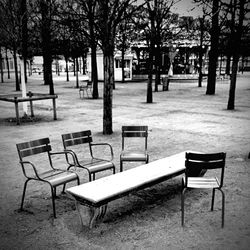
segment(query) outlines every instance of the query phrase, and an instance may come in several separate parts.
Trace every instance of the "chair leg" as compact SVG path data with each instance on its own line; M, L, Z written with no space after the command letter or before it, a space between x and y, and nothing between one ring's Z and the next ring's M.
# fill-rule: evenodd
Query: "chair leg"
M95 180L95 173L93 173L93 180Z
M89 174L89 182L93 181L92 180L92 177L90 172L88 172Z
M115 174L116 170L115 169L115 165L113 168L113 174Z
M214 205L215 189L213 189L212 192L212 198L211 207L211 211L213 211Z
M65 192L66 182L63 186L63 188L62 193L65 194Z
M51 188L52 201L53 213L54 218L56 218L55 203L55 189L52 185Z
M224 221L225 211L224 213L225 209L225 196L224 192L220 189L219 190L221 191L222 197L222 222L221 226L223 229L224 225Z
M184 203L185 195L184 194L186 190L186 188L184 188L181 194L181 222L183 227L184 225Z
M120 159L120 172L124 171L123 170L123 163Z
M21 204L21 210L23 210L23 205L26 191L27 185L27 184L30 179L27 179L24 184L22 197Z

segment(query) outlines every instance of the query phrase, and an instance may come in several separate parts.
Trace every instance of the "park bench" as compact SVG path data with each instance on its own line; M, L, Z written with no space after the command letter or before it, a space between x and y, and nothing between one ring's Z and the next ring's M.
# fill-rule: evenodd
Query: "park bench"
M72 196L76 202L76 207L80 216L82 225L91 228L98 222L102 221L107 209L107 203L127 195L132 192L146 188L164 181L184 173L185 169L185 151L171 156L151 162L132 169L99 179L95 181L87 183L67 189L66 192Z

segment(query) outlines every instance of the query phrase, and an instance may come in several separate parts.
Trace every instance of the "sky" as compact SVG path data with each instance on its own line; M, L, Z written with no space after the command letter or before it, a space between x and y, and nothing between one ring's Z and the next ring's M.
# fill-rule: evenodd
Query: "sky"
M201 7L197 7L197 4L195 4L194 5L193 0L180 0L179 2L174 5L174 7L172 7L172 12L177 13L181 16L193 16L195 17L202 16L202 11Z
M193 16L195 17L202 16L202 11L201 7L197 7L197 4L195 4L194 5L193 0L173 0L176 2L172 8L171 7L171 11L174 13L178 13L181 16ZM142 3L145 1L141 0L137 0L138 3ZM194 8L195 7L197 8Z

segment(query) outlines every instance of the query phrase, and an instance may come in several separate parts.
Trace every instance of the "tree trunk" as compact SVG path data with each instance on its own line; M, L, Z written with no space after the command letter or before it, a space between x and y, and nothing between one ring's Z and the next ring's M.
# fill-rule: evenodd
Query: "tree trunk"
M67 56L63 56L65 57L66 66L66 70L65 68L66 72L66 80L68 83L69 79L69 75L68 62L68 57Z
M0 71L1 75L1 83L5 82L4 81L3 76L4 76L3 67L3 63L2 52L1 54L2 50L2 48L0 45L0 69L1 73Z
M79 57L75 58L75 64L76 78L76 88L79 88L79 73L78 75L79 71L78 73L79 69L78 58Z
M122 83L126 82L125 81L125 68L124 70L125 66L125 52L124 45L122 45L122 55L121 60L122 74Z
M235 106L235 96L236 82L237 76L238 64L239 58L238 56L234 56L233 59L232 70L232 74L230 82L229 96L227 108L229 110L234 110Z
M199 63L198 70L199 72L198 87L202 87L202 79L203 77L202 72L203 64L202 66L203 62L203 42L204 26L204 14L202 18L200 18L200 39L199 56Z
M113 94L114 74L114 61L113 52L109 50L108 51L104 51L104 78L103 107L103 134L107 135L113 133L112 124L112 102Z
M6 59L5 57L6 61L7 69L7 74L9 80L10 78L10 70L9 65L8 52L7 48L5 49Z
M219 11L219 1L217 0L213 0L212 15L213 13L212 20L211 39L211 49L209 53L209 63L208 74L207 87L206 94L209 95L213 95L215 94L216 76L216 72L218 56L218 51L219 31L218 23Z
M15 72L15 77L16 87L16 91L20 91L20 87L19 78L18 71L17 58L16 47L14 44L13 49L14 64Z
M157 46L155 56L155 71L156 69L155 76L155 92L158 92L158 86L160 83L161 72L160 71L161 59L160 46L158 43Z
M27 7L26 0L21 0L21 9L22 17L21 21L22 29L22 38L21 42L22 50L22 58L24 62L24 73L25 81L27 84L27 64L26 66L27 60L27 42L28 38L27 27Z
M86 74L85 65L85 52L84 55L82 57L82 74L85 75Z
M92 68L91 74L91 78L93 86L93 91L92 96L93 94L93 99L97 99L99 98L98 83L98 75L97 64L96 53L96 49L97 49L95 40L93 40L91 44L91 70Z
M147 103L153 103L152 83L153 67L153 55L155 48L155 32L154 17L151 17L151 33L150 42L149 55L148 72L148 76L147 93Z
M54 89L52 75L52 63L51 44L51 32L50 27L51 29L50 16L50 11L48 7L46 0L42 0L41 3L42 23L42 44L43 54L44 82L45 85L49 85L49 94L54 95Z
M241 43L241 39L243 31L244 10L245 0L240 0L239 23L237 29L237 31L233 36L235 48L233 51L233 55L232 74L230 84L229 96L227 108L229 110L234 110L235 104L235 95L236 83L238 67L239 57L240 53L239 50Z

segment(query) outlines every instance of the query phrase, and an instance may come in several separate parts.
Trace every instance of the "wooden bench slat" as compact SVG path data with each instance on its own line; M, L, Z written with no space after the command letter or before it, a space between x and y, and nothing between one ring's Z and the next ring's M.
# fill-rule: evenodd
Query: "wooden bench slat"
M67 189L67 192L71 194L76 199L82 202L85 202L93 206L99 206L124 195L132 191L140 189L168 179L177 175L184 173L185 169L185 152L181 153L149 163L117 174L99 179L93 182L86 183L78 186Z

